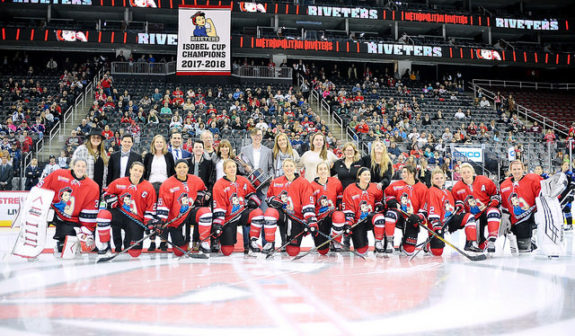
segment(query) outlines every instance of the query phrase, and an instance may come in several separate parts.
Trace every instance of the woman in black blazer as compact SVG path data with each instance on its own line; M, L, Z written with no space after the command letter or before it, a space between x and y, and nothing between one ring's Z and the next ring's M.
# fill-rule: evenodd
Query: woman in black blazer
M340 159L336 161L331 169L331 176L337 176L342 184L344 190L351 184L357 181L357 174L358 170L362 167L362 163L359 151L356 146L353 142L347 142L342 148L344 156Z
M175 174L174 165L174 160L172 155L168 150L166 139L161 135L155 135L151 143L150 152L145 155L144 160L145 171L144 174L144 179L148 180L153 186L156 192L156 195L159 195L159 191L161 184L171 176ZM163 236L160 245L160 249L167 252L167 244ZM154 251L156 247L155 241L153 239L148 250L150 251Z

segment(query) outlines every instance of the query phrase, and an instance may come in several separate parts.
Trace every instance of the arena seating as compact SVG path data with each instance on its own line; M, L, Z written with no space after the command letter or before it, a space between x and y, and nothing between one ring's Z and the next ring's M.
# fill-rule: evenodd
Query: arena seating
M575 95L571 93L545 90L515 90L502 92L506 96L513 95L517 103L557 122L568 126L575 121Z

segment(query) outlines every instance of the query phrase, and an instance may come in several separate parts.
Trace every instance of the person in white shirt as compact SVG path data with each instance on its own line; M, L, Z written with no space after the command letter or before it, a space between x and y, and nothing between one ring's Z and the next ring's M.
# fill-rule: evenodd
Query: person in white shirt
M62 168L56 163L56 159L54 155L51 155L49 158L49 163L45 166L43 171L41 175L41 179L45 178L47 176L51 173Z
M462 110L461 107L455 114L455 116L454 114L455 119L465 119L465 114Z
M483 108L487 108L491 107L490 102L486 99L485 95L481 100L480 103L480 107Z
M338 160L337 156L331 151L327 151L327 145L325 140L325 136L321 132L317 132L310 137L310 150L304 153L300 159L300 163L305 169L304 173L304 177L311 183L317 176L317 165L321 162L327 162L331 170L332 165L333 167L334 162Z

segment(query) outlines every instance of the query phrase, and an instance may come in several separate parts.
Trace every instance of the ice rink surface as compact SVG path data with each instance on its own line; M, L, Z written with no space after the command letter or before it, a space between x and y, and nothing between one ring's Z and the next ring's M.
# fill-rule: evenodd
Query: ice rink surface
M508 247L503 248L504 238L498 238L498 253L484 261L469 261L447 246L442 257L425 256L422 252L413 260L396 254L390 258L376 258L370 251L365 261L348 253L324 255L312 254L294 262L285 253L266 260L263 255L251 258L238 252L229 257L213 254L209 260L179 259L168 253L145 253L136 259L123 255L107 263L95 263L97 254L84 255L73 260L62 260L49 253L42 254L35 262L8 255L17 232L4 228L0 232L0 335L248 335L252 336L309 335L575 335L575 257L572 232L566 234L567 256L553 259L535 255L511 256ZM460 245L462 237L446 237Z

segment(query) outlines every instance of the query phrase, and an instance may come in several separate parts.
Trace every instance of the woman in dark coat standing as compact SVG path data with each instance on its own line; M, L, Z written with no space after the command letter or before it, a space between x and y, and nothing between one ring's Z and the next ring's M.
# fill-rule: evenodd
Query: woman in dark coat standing
M357 177L357 171L362 167L362 163L360 154L356 146L353 142L347 142L342 148L344 156L340 159L336 161L331 169L331 176L335 176L339 179L342 184L344 190L349 185L355 182Z

